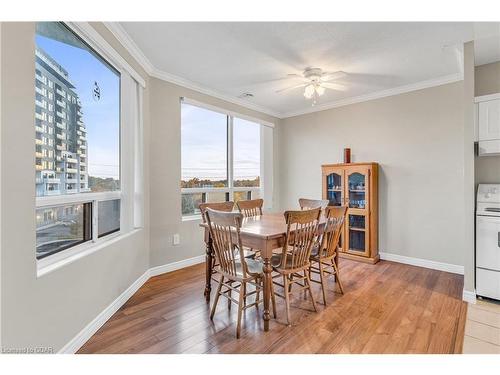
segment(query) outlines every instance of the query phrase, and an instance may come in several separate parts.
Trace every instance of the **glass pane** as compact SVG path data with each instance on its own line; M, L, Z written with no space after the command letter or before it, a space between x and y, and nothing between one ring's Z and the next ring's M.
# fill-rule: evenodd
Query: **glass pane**
M36 164L36 196L55 195L93 191L110 191L120 189L120 74L107 63L63 24L56 22L39 22L36 27L35 74L35 124Z
M181 201L182 213L183 216L200 214L199 205L201 203L203 203L203 193L189 193L187 194L182 194L181 197L182 203Z
M234 203L235 202L242 200L246 200L257 199L252 197L252 192L250 191L235 191L233 194Z
M359 251L364 252L365 250L365 231L349 230L349 244L350 248L349 250Z
M223 187L227 187L227 116L223 114L183 103L181 107L181 166L182 170L181 183L181 188Z
M36 258L40 259L91 239L91 203L86 204L64 205L38 209L36 211Z
M111 200L98 202L98 237L102 237L106 235L120 230L120 198L115 200Z
M342 179L340 174L333 173L327 176L327 196L329 201L329 205L336 206L342 206Z
M233 171L234 187L260 187L260 124L238 118L234 118L233 123Z
M251 194L251 199L257 199L261 198L261 194L260 190L255 190L250 192Z
M227 192L207 192L206 194L205 192L206 198L206 202L214 203L218 202L222 202L229 201L229 193Z
M365 229L365 216L363 215L349 215L349 227L352 228L361 229Z
M354 173L349 175L348 179L349 197L349 208L357 208L364 209L366 201L365 200L365 176L360 173Z

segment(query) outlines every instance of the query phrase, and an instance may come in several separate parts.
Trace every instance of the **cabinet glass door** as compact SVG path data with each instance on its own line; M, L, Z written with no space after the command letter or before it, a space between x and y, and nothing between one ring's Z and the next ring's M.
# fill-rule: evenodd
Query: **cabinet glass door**
M334 206L339 206L343 205L343 181L342 170L337 172L333 172L327 175L326 178L327 199L329 200L329 205Z
M368 233L368 221L366 215L348 214L347 221L348 244L347 251L354 254L361 255L368 255Z
M365 209L367 196L366 195L367 177L365 173L359 172L353 172L348 174L347 184L349 200L349 208Z
M368 200L369 194L369 171L365 168L353 168L346 173L346 190L348 205L348 211L346 221L346 247L344 251L352 254L369 256L369 204Z

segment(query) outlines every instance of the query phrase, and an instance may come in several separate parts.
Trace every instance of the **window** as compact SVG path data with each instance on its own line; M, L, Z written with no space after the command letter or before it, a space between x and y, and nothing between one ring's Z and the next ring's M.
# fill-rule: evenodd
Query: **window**
M124 202L122 191L128 189L121 184L121 163L133 164L137 153L133 146L121 144L122 133L131 130L121 129L122 103L129 109L139 104L139 98L136 92L138 84L124 69L120 70L110 63L73 30L80 28L59 22L38 22L36 26L35 44L35 124L36 224L36 258L40 260L80 244L96 242L100 239L122 230L124 207L128 215L132 215L130 202ZM137 126L137 119L129 118L129 110L123 112L129 121L123 123L130 127ZM133 191L135 182L133 177L129 177ZM126 226L130 229L132 220L126 219ZM127 90L121 90L125 81Z
M199 204L205 202L219 202L232 200L237 201L257 198L261 196L261 124L230 115L191 104L184 100L181 104L181 152L182 156L181 197L181 210L183 216L199 215Z

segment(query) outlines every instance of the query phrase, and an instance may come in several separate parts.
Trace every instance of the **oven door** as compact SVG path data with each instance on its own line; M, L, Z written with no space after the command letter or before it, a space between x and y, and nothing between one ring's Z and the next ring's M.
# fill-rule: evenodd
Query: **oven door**
M495 271L500 271L500 217L484 216L476 216L476 267L482 268Z

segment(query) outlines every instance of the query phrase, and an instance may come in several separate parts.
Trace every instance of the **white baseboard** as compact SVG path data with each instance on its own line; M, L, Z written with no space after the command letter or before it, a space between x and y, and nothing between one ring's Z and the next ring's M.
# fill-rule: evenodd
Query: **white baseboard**
M475 291L468 291L464 289L462 297L463 301L473 304L476 304L476 295Z
M409 257L391 253L379 252L380 259L385 260L422 267L463 275L464 273L464 268L463 266L445 263L427 260L425 259Z
M94 319L60 350L57 352L63 354L74 354L111 318L113 314L117 312L132 296L151 277L170 272L193 265L201 263L205 261L205 255L199 256L176 262L160 266L150 268L142 275L119 296Z
M149 269L149 277L151 277L170 272L197 264L205 262L205 255L201 255L196 257L190 258L176 262L163 265L154 267Z
M61 349L60 348L59 353L68 354L74 354L87 341L110 319L112 315L118 311L120 307L124 305L127 300L149 279L149 269L143 274L119 296L82 330L69 342Z

